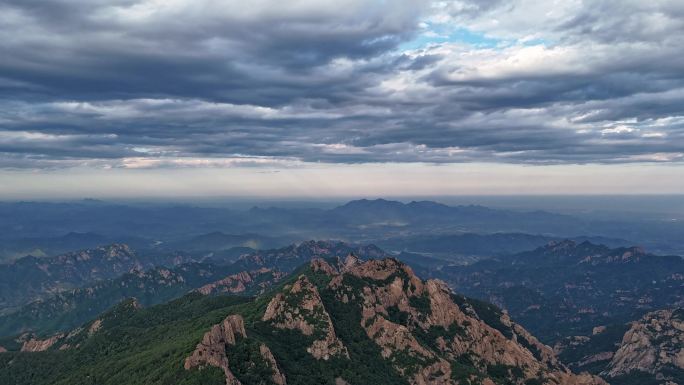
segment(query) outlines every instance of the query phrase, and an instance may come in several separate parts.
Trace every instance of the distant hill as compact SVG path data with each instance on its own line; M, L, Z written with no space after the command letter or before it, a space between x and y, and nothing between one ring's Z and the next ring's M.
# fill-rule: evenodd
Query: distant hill
M229 294L252 295L263 293L288 274L265 268L252 271L237 271L235 267L192 262L170 269L159 267L144 271L137 271L124 274L118 278L100 281L78 289L64 291L30 303L9 314L0 316L0 338L31 332L43 335L71 329L89 320L127 298L136 298L141 305L147 306L166 302L194 291L207 295Z
M600 237L625 239L634 244L642 244L653 250L684 250L684 241L680 238L684 228L684 223L644 218L626 220L622 218L597 220L542 211L526 211L497 209L474 205L451 206L429 201L402 202L378 199L374 200L355 200L331 209L258 207L246 210L239 210L222 207L200 207L189 205L130 205L99 202L48 203L42 202L0 203L0 245L28 239L40 240L62 237L66 232L104 234L109 241L125 242L127 237L135 237L183 250L179 242L188 242L187 246L198 250L209 246L223 248L229 245L249 245L249 241L225 238L221 235L253 235L260 245L256 248L270 248L305 239L343 239L350 242L366 242L378 239L425 234L486 233L516 233L539 234L556 238L570 238L587 235ZM24 251L42 250L39 241L5 255L15 256ZM86 245L77 248L96 246Z
M215 231L167 243L163 247L192 252L195 251L205 251L218 252L240 247L254 250L259 249L269 249L287 245L293 241L288 238L271 237L258 234L227 234L219 231Z
M37 299L43 298L51 294L80 287L99 280L112 279L134 270L144 270L159 266L171 266L187 262L193 262L194 258L181 254L161 253L150 255L137 253L126 244L114 244L59 255L52 257L44 257L40 258L31 256L24 257L8 264L0 264L0 312L9 308L20 306Z
M313 241L313 240L290 245L282 248L269 250L259 251L241 257L234 265L241 270L249 271L263 267L267 267L279 271L291 271L315 258L328 258L353 254L361 258L373 259L374 258L381 258L389 256L386 252L374 245L365 245L357 246L335 241Z
M561 241L552 243L532 251L520 253L510 257L481 261L468 266L450 266L440 270L438 276L446 280L454 289L469 295L496 303L509 311L512 317L548 343L553 343L561 338L576 335L589 335L595 326L628 322L639 317L647 312L664 308L684 305L684 260L678 256L659 256L647 253L639 247L613 248L588 242Z
M50 237L0 239L0 262L9 262L29 255L37 257L54 256L76 250L95 248L101 246L116 243L124 243L137 249L150 247L153 242L139 237L131 236L123 236L116 238L106 236L90 232L71 232L60 236Z
M136 253L125 245L113 245L108 247L67 254L56 258L48 258L43 261L49 264L48 276L41 277L44 287L52 287L49 291L34 290L33 297L24 296L25 304L0 317L0 336L7 336L27 331L44 333L67 330L89 319L128 297L136 297L142 305L158 304L181 296L195 289L206 295L226 293L249 295L262 292L298 267L316 258L328 258L343 257L353 254L366 258L380 258L388 255L375 246L352 246L340 242L320 241L310 241L275 249L252 252L233 263L212 263L211 257L199 263L186 256L180 256L171 260L154 260L158 265ZM29 277L44 265L32 265L24 260L28 267L22 272ZM66 282L69 277L70 288L58 288L56 282ZM60 277L60 281L51 281L49 277ZM29 285L25 283L22 288L34 287L36 283ZM176 266L167 268L157 266ZM18 286L13 292L21 290Z
M684 308L660 310L648 313L641 318L627 324L611 325L596 327L591 335L569 337L557 343L554 349L562 360L574 369L600 374L614 385L645 385L678 384L684 383L684 362L681 358L684 347Z
M534 249L559 239L558 237L520 233L495 233L489 234L467 233L457 233L453 234L420 234L382 239L375 241L377 245L389 251L402 251L428 254L455 261L468 260L460 257L494 257L517 253ZM614 247L630 245L628 240L612 239L600 237L577 237L572 239L579 242L587 240L596 243L607 244Z

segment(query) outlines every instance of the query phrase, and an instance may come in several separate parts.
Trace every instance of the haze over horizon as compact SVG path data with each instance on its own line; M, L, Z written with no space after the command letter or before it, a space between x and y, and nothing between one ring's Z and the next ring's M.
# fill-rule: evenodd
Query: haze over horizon
M116 0L105 1L57 0L51 2L8 0L0 5L0 199L45 199L216 196L303 197L496 194L684 194L684 55L684 4L680 1L499 1L320 1L275 2Z

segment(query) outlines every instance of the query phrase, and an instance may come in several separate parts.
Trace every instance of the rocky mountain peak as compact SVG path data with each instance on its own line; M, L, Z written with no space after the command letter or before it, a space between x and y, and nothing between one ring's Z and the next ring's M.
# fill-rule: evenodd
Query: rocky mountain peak
M239 315L230 315L220 324L214 325L204 336L193 352L190 357L186 358L184 365L186 370L198 367L209 366L217 367L223 370L226 380L226 385L241 385L241 383L231 370L229 358L226 352L227 347L236 345L240 338L247 338L243 317ZM272 380L275 384L282 385L286 384L285 376L279 370L274 357L270 350L267 346L261 344L259 348L262 358L269 367L273 371Z
M330 316L326 310L318 290L305 275L300 275L293 284L286 286L283 291L275 295L268 305L262 319L271 323L274 327L282 329L299 330L304 336L312 336L316 338L312 344L307 350L314 358L327 360L334 356L348 357L347 349L336 336L332 320Z
M236 294L250 291L259 293L263 293L265 290L281 280L286 275L284 273L263 267L262 268L250 271L244 271L230 275L219 280L209 283L194 290L204 295L209 295L225 293Z
M265 266L282 271L290 272L316 258L329 259L352 255L362 258L379 258L387 255L384 251L373 245L361 246L354 246L336 241L317 241L311 240L278 249L259 251L242 256L237 263L246 270L250 270Z
M381 348L381 354L412 384L453 384L455 377L464 376L463 381L473 381L478 378L486 380L496 368L515 383L522 383L528 380L543 378L545 384L603 384L602 380L588 375L575 375L559 363L551 349L538 341L520 326L512 322L505 313L488 309L478 309L466 300L456 304L455 296L443 281L435 280L422 281L408 266L392 258L359 263L331 279L328 287L335 291L335 298L345 303L357 302L361 308L361 325L369 338ZM469 375L454 373L454 362L465 362L472 366L472 370Z
M359 258L355 255L353 253L349 253L344 259L345 260L341 260L337 263L340 265L340 270L344 272L345 272L357 265L361 262Z
M602 253L593 255L588 255L580 261L583 263L588 263L593 265L604 264L622 264L639 262L644 258L650 256L642 247L636 246L631 247L614 249L610 250L606 250Z
M565 251L573 249L577 247L577 244L574 240L567 240L550 241L545 247L548 251L556 252Z
M115 243L101 248L105 251L108 257L114 257L122 255L122 254L132 256L134 253L132 249L126 244L119 243Z
M637 371L645 372L653 374L663 372L668 368L684 369L684 308L674 310L662 310L649 313L645 315L638 321L633 323L623 338L620 347L614 355L605 373L608 377L615 377Z

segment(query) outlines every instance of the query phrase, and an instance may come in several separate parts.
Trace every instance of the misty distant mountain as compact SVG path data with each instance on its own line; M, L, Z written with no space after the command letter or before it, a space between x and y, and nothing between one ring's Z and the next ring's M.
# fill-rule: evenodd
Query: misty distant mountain
M490 301L508 310L511 316L546 342L552 343L566 336L590 334L595 326L629 322L650 311L684 305L684 259L678 256L661 256L648 253L638 247L612 248L587 242L562 241L551 243L535 250L497 259L484 260L468 266L448 266L439 271L437 276L443 278L456 290L465 294Z
M68 253L52 257L39 258L30 256L19 259L9 264L0 264L0 312L6 309L22 305L30 301L46 297L51 294L80 287L93 282L101 280L111 279L134 270L144 270L159 266L171 266L194 261L194 258L184 255L171 253L152 255L141 253L137 253L127 245L121 244L115 244Z
M0 244L10 244L18 239L61 237L70 232L104 234L109 239L117 240L132 237L143 239L146 243L163 247L186 248L224 248L230 245L242 246L249 243L248 239L223 239L223 234L240 236L247 234L265 248L281 246L286 243L308 239L340 239L350 242L365 242L388 238L432 234L478 233L514 233L537 234L555 239L589 236L595 237L625 239L631 244L638 244L660 253L678 253L684 250L684 224L676 221L666 221L646 218L640 219L593 220L543 211L522 211L497 209L471 205L451 206L429 201L402 202L377 199L352 201L332 209L260 207L242 210L219 207L203 207L184 205L128 205L103 202L44 203L0 203Z
M5 261L9 261L30 255L35 257L54 256L75 250L87 249L109 244L120 243L124 243L136 249L144 249L152 246L153 241L134 236L129 236L111 237L91 232L70 232L61 236L7 239L0 238L0 262Z
M147 306L165 302L181 296L198 287L224 278L234 270L232 267L193 262L180 265L170 269L158 267L145 271L135 270L112 279L99 280L76 289L66 290L26 304L14 312L0 316L0 336L11 336L30 331L40 334L52 333L73 328L89 320L127 298L136 298L142 305Z
M246 248L254 250L259 249L269 249L287 245L293 241L288 238L280 237L274 237L257 234L227 234L219 231L215 231L210 233L202 234L189 238L173 241L159 246L191 252L196 251L209 251L216 252L228 250L236 248Z
M390 256L386 252L374 245L359 245L357 246L335 241L313 241L313 240L290 245L282 248L269 250L259 251L243 256L233 265L239 270L249 271L265 267L273 270L289 272L315 258L344 257L351 254L364 259L376 259Z
M554 240L560 240L558 237L517 233L498 233L488 234L466 233L440 234L414 235L377 240L375 243L382 248L389 251L399 251L428 254L440 257L447 260L458 261L468 261L464 257L487 257L507 255L529 250L545 245ZM599 237L578 237L571 239L579 242L588 241L595 243L606 244L613 247L626 246L631 243L627 240Z
M52 258L24 258L11 265L0 266L0 279L8 277L8 285L0 285L0 298L7 298L4 307L17 305L18 309L6 309L7 314L0 316L0 336L6 336L29 330L40 333L52 332L76 326L128 297L135 297L145 306L170 300L207 284L205 293L227 291L231 293L249 294L254 292L251 287L258 283L264 284L255 289L257 293L269 284L315 258L345 257L351 254L365 258L381 258L389 255L373 245L356 246L334 241L307 241L280 248L247 253L234 263L214 263L210 257L199 263L189 256L178 254L175 258L161 257L153 258L134 251L125 245L114 245L75 252ZM13 280L9 280L10 273L14 275ZM270 277L263 273L275 273Z

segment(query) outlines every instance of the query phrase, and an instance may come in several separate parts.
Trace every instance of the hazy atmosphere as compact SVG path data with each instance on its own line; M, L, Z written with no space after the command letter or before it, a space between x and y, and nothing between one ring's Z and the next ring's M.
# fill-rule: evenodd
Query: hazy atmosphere
M684 385L684 0L0 0L0 385Z
M684 159L684 57L684 7L680 1L400 1L318 1L273 2L117 0L101 1L59 0L51 1L11 0L0 3L0 197L183 195L381 195L499 193L684 193L682 166Z

